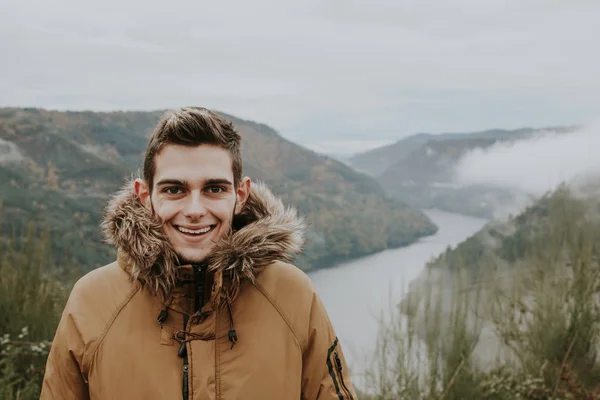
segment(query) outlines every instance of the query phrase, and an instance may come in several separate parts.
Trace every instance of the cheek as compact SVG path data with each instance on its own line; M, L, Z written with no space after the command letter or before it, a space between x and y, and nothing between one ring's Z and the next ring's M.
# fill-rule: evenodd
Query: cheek
M222 201L215 205L212 209L212 213L222 221L230 221L232 218L234 210L234 201L227 200L229 201Z
M178 211L178 203L174 201L164 201L160 199L156 199L153 203L155 212L159 219L164 222L168 221L175 217Z

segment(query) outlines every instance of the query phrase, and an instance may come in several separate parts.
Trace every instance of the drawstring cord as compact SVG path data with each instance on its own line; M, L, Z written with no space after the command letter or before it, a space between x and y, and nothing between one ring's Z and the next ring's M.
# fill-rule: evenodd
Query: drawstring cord
M213 340L216 338L214 334L212 335L205 336L191 332L188 332L183 330L179 330L173 334L173 339L180 343L186 343L195 340L201 340L206 341Z
M227 306L229 311L230 317L230 329L228 335L229 339L232 343L230 350L234 347L238 340L236 331L234 327L232 308L232 307L229 301L227 301Z
M162 308L157 317L157 322L161 329L163 328L163 324L166 320L168 317L168 311L174 299L172 294L171 292L168 296L167 301L164 302Z

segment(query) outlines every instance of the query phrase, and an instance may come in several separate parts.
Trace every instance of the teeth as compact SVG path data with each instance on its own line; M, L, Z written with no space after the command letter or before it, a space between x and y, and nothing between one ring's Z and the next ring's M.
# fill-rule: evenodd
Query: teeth
M184 233L193 234L200 234L208 232L211 228L211 226L208 226L204 228L196 230L192 230L182 227L178 226L177 229L182 232Z

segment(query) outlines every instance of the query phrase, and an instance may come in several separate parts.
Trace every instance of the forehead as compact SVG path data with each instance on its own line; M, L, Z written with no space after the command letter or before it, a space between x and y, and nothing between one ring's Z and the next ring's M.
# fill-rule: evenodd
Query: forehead
M199 183L208 178L222 178L227 179L233 182L233 173L231 156L227 150L218 146L205 144L194 147L170 144L163 147L156 157L154 183L164 179L171 179L184 180L192 184Z

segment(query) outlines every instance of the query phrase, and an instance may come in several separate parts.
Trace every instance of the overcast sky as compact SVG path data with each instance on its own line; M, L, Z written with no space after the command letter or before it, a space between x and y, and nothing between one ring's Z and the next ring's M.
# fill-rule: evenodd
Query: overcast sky
M600 0L368 0L309 0L290 2L277 0L195 1L101 0L91 4L85 1L9 0L0 4L0 106L37 106L56 109L147 110L194 104L201 105L272 125L285 137L317 150L342 153L356 151L393 141L413 132L473 131L482 129L584 123L600 115Z

